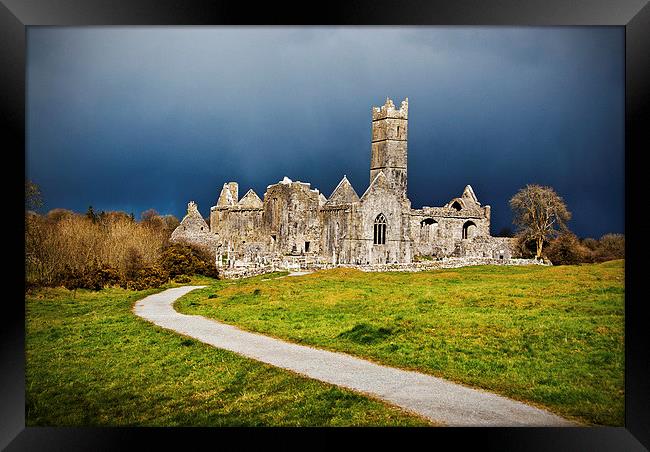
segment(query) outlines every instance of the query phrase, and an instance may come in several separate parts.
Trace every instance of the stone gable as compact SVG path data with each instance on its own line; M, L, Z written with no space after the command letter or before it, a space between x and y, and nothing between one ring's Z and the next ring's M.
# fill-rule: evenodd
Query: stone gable
M263 208L263 202L253 190L249 188L249 190L239 202L238 205L242 207L255 208Z
M216 243L208 225L201 215L195 202L190 201L187 208L187 212L176 229L172 233L170 239L172 242L183 243L187 243L205 248L211 252L214 252L214 246Z
M325 205L330 206L334 205L347 204L354 203L359 201L359 197L353 187L345 175L328 199Z

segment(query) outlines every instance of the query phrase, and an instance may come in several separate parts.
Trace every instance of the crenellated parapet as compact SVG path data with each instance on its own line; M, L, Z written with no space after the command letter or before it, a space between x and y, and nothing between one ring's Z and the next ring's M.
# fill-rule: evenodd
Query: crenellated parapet
M380 107L372 107L372 119L373 121L390 118L395 119L408 119L408 98L402 101L399 109L396 108L393 102L390 98L387 98L385 104Z

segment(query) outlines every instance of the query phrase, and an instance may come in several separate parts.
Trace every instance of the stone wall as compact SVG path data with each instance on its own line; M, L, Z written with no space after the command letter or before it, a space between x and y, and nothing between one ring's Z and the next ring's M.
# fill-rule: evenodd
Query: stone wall
M310 184L298 181L294 182L286 177L282 182L269 186L264 196L263 221L269 235L274 243L274 249L281 254L302 253L306 252L316 254L320 252L320 243L321 227L319 215L320 205L320 191L310 189Z
M394 190L387 177L381 171L360 199L358 210L357 224L353 224L353 232L351 246L351 259L348 263L359 264L366 264L396 262L411 262L412 258L410 234L410 201ZM386 222L385 244L374 244L374 229L380 215L384 217Z
M275 271L272 267L268 266L261 266L259 267L251 267L233 268L223 269L219 271L220 278L227 279L238 279L250 277L257 276Z
M391 264L364 266L357 267L362 271L373 272L400 271L411 272L451 268L458 268L467 266L488 265L516 266L535 265L550 265L540 260L512 258L510 259L501 259L478 257L462 257L458 258L450 257L438 260L421 262L416 262L409 264Z
M516 256L516 239L501 237L488 237L476 237L472 239L462 240L459 245L458 253L460 256L475 257L486 257L496 259L509 259Z
M436 257L450 256L458 252L457 248L463 239L465 229L469 240L479 237L489 237L489 219L483 217L457 214L453 215L442 215L438 212L433 212L429 209L416 210L411 216L411 234L414 244L414 254L419 255L428 255Z
M354 223L353 218L359 216L354 212L354 208L351 204L330 206L325 205L321 211L321 224L322 222L320 253L323 259L334 264L346 262L350 262L351 256L350 244L351 234L351 229Z
M255 276L276 271L314 271L338 268L349 268L356 269L366 272L415 272L485 265L516 266L538 265L547 266L552 264L539 260L514 258L508 259L500 259L477 257L452 258L452 257L431 261L396 264L375 264L367 265L341 264L337 265L325 262L313 262L303 263L284 261L285 262L252 267L236 267L220 270L220 276L227 279L235 279Z

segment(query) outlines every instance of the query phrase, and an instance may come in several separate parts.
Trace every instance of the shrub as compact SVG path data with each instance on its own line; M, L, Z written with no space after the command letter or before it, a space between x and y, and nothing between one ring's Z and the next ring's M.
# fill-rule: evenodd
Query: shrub
M103 283L109 284L116 279L114 273L118 273L120 278L133 279L143 267L154 265L159 261L162 248L169 235L168 231L160 231L132 221L129 215L122 212L102 212L94 222L91 218L63 209L53 209L45 216L30 212L25 215L25 231L26 283L28 287L62 285L65 279L70 286L89 286L96 287ZM72 282L84 277L87 282Z
M560 235L550 243L546 251L546 255L554 265L575 265L584 262L590 261L591 257L591 252L587 247L583 246L575 235L569 232L565 232Z
M141 271L144 267L142 256L140 252L134 247L131 247L127 249L125 261L125 276L127 280L132 280L136 279Z
M166 247L162 253L160 262L163 268L168 272L171 277L175 277L179 275L192 275L197 274L217 278L218 275L213 256L208 252L198 247L185 244L173 244Z
M163 267L169 273L170 277L174 278L179 275L188 274L192 274L195 266L195 259L192 253L192 249L187 246L179 244L174 244L165 248L162 252L160 262Z
M118 269L112 267L106 264L100 264L95 271L96 277L101 280L104 286L109 285L114 285L118 284L121 278L120 274Z
M115 269L105 264L100 264L97 260L90 268L76 269L68 265L65 266L63 271L59 273L55 283L62 285L70 290L74 290L81 288L97 291L102 289L107 286L115 285L120 283L121 279L119 272Z
M141 268L134 274L131 277L123 279L120 285L125 289L141 291L142 290L159 287L169 281L169 275L167 271L159 265L154 265L152 266L146 266Z
M118 270L105 264L101 264L96 261L93 266L82 271L82 287L93 290L100 290L107 286L118 284L121 279Z
M79 288L83 288L85 283L84 278L82 272L66 264L63 272L60 276L59 282L67 289L74 291Z
M191 280L189 276L183 275L178 275L174 280L175 282L180 283L189 283Z
M625 239L623 234L607 234L602 236L598 243L598 247L595 251L595 259L600 262L617 259L623 259L625 256Z
M531 259L535 257L536 251L536 245L534 240L527 239L524 235L521 235L516 236L515 244L514 257L519 257L527 259Z
M591 238L586 238L581 241L581 243L592 252L595 252L599 245L599 241L595 239Z

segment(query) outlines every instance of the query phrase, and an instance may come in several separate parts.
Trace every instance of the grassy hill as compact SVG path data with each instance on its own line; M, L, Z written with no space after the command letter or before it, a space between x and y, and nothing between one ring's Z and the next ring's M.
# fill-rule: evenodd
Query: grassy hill
M622 426L624 422L624 262L620 260L599 264L553 267L530 266L522 267L484 266L416 273L368 273L347 269L324 271L297 277L284 277L280 274L262 276L239 281L218 281L206 288L190 293L175 303L179 311L218 319L245 329L300 343L348 353L384 364L428 373L532 403L584 423Z

